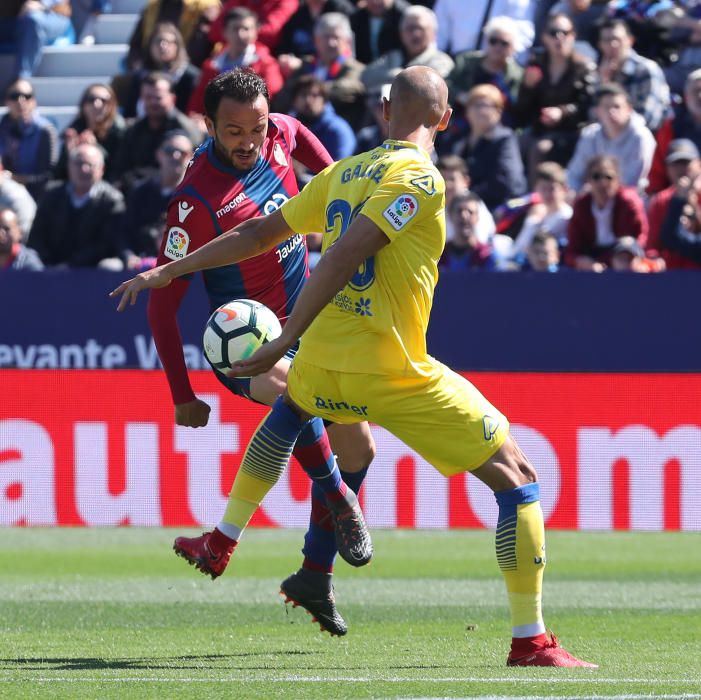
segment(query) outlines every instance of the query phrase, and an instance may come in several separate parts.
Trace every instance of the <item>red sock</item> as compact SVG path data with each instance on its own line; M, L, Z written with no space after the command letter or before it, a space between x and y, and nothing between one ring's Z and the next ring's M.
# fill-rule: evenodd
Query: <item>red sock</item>
M511 658L518 659L527 656L539 650L545 646L547 641L547 636L544 632L536 636L521 638L512 637L511 654Z

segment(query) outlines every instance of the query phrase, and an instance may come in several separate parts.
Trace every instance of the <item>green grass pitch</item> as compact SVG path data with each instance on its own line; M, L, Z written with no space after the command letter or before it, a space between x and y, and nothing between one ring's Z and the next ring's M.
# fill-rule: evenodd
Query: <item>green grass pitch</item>
M376 558L370 566L357 571L341 563L337 566L336 589L339 608L349 623L350 633L341 639L324 636L301 609L286 611L278 592L278 582L299 565L300 531L248 531L224 576L212 583L171 552L175 531L134 529L5 529L0 544L0 698L242 698L328 699L339 698L569 697L574 698L701 698L701 537L692 533L549 533L544 602L546 623L573 654L600 663L600 669L511 669L504 666L510 633L504 588L495 563L491 532L374 532Z

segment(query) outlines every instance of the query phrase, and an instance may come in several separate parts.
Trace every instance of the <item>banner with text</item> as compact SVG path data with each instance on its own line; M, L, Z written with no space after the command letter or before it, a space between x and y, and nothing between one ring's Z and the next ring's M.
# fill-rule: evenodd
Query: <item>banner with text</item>
M195 430L176 426L164 376L159 371L0 370L0 525L141 526L210 526L219 520L242 454L266 409L228 394L208 371L192 372L195 391L213 407L208 427ZM543 508L549 528L701 531L701 375L470 373L469 378L510 418L513 434L539 471ZM473 477L462 475L446 480L412 450L378 426L373 428L378 450L361 495L366 516L372 527L442 528L495 526L497 509L492 494ZM309 480L294 462L267 497L252 523L257 526L305 527L309 511Z

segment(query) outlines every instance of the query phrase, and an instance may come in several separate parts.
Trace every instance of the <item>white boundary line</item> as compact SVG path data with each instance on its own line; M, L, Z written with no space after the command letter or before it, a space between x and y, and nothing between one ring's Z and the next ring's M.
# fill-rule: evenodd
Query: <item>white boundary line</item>
M22 676L0 677L0 682L35 682L39 683L62 682L110 682L125 683L134 682L175 683L225 683L242 681L281 683L297 682L302 683L332 683L339 682L362 683L396 683L415 682L438 683L517 683L525 684L540 683L563 684L594 684L615 683L648 684L654 687L655 684L692 684L701 685L701 679L601 678L597 677L567 678L543 678L536 676L527 678L443 677L334 677L302 676L292 675L272 677L244 675L213 678L193 677L171 678L140 676L127 677L101 676L91 677L53 676L32 677L24 672ZM701 694L690 694L683 697L694 698L701 698ZM657 695L643 695L635 697L662 697Z

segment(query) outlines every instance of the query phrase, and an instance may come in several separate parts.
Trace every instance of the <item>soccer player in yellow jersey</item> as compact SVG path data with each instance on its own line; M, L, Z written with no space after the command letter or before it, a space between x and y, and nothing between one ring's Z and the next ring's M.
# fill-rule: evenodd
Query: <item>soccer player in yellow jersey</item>
M545 629L541 611L541 591L545 556L544 529L536 471L510 435L508 421L472 384L427 354L425 337L437 274L437 262L445 243L444 182L429 158L436 133L446 128L451 115L445 82L430 68L416 65L399 73L383 106L390 138L374 150L338 162L316 175L303 191L271 215L246 222L179 261L148 271L118 287L113 294L122 293L119 309L132 302L141 289L166 285L176 276L245 259L288 238L294 232L324 231L322 257L301 293L281 336L263 347L250 358L233 364L232 375L252 375L266 371L301 337L301 345L289 373L287 389L252 438L235 481L222 523L243 528L271 485L263 480L283 471L300 429L314 415L340 424L368 420L381 425L408 444L446 476L469 470L494 491L499 508L495 554L506 583L511 612L512 642L507 664L517 666L595 666L569 655ZM229 550L204 552L204 557L228 557Z

